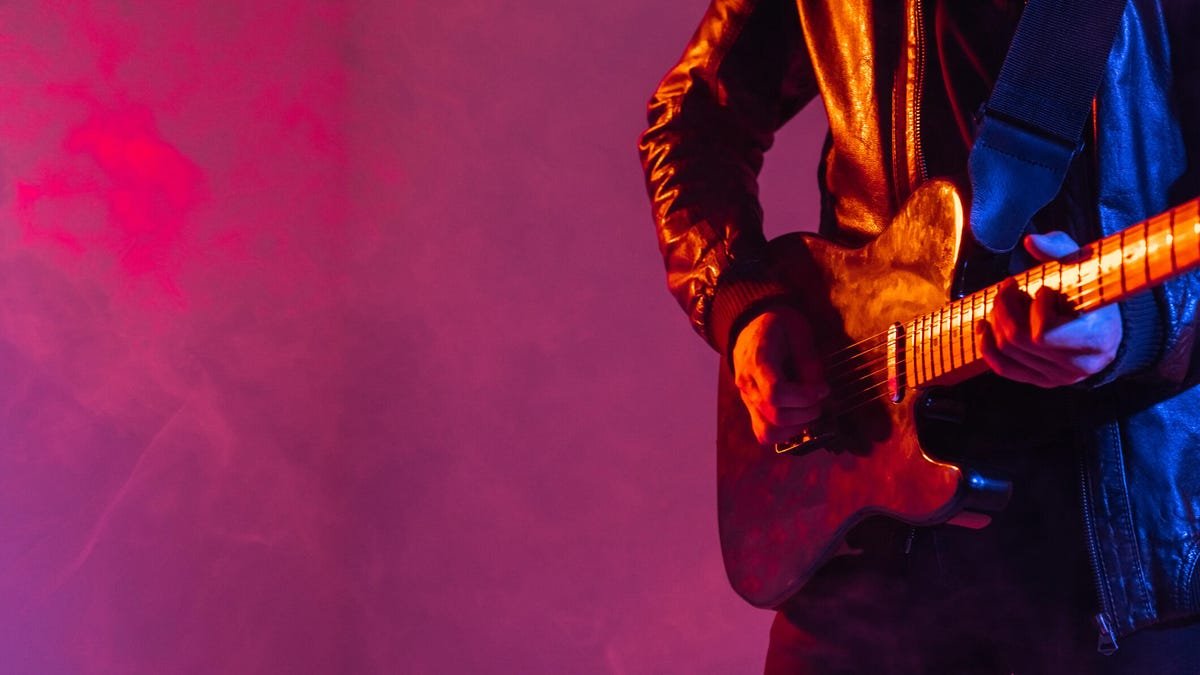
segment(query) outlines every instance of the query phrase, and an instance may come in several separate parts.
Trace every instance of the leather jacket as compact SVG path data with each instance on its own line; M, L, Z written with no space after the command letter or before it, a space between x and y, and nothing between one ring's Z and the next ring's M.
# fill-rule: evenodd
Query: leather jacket
M677 65L665 77L649 103L649 124L639 145L670 288L700 334L725 356L740 325L765 303L785 298L789 291L770 278L761 262L765 246L756 178L775 131L815 96L824 102L830 129L822 165L822 234L851 244L876 237L911 191L926 180L920 121L924 81L922 0L898 3L864 0L714 0ZM1087 386L1090 414L1078 422L1085 440L1079 472L1079 490L1098 597L1101 652L1116 649L1116 638L1148 625L1200 614L1200 387L1200 359L1195 346L1200 273L1181 276L1120 305L1125 334L1116 361ZM1115 232L1200 192L1197 168L1200 114L1180 112L1199 102L1198 12L1179 0L1129 0L1095 102L1089 149L1093 176L1092 201L1075 214L1096 237Z

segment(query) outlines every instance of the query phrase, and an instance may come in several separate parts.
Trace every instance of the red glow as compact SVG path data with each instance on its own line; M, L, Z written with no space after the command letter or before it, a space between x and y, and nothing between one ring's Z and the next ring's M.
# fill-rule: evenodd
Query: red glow
M97 249L113 256L120 271L130 280L150 279L170 297L182 303L183 297L175 278L189 217L203 194L204 177L200 168L161 135L148 108L130 103L115 109L98 109L84 122L70 131L62 145L68 156L42 168L38 178L18 182L16 205L21 226L28 241L50 243L78 255ZM87 217L71 218L73 205L83 214L99 199L107 216L98 224ZM47 199L62 202L51 209L39 209Z

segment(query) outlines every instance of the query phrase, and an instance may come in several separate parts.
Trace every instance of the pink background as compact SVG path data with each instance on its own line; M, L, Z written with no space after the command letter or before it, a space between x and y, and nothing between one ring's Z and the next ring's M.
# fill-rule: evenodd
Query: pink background
M340 2L33 0L0 4L0 613L0 673L745 673L759 671L771 615L746 606L728 589L719 559L714 514L714 357L666 293L634 147L650 91L682 49L707 3L703 0ZM814 172L825 123L816 104L784 133L763 178L771 230L801 228L815 217Z

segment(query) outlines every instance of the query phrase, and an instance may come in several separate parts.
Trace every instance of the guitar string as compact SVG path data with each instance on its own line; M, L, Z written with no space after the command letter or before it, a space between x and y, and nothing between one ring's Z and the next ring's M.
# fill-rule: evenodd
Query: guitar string
M834 364L821 364L827 373L851 373L865 366L868 368L873 361L882 357L874 356L868 356L875 352L889 346L886 344L880 344L860 352L853 357ZM858 363L851 363L856 359L862 358L867 356L866 360ZM838 371L843 366L849 366L844 369ZM885 354L882 358L886 358Z
M1061 279L1063 270L1075 266L1078 270L1076 278L1082 278L1090 262L1097 260L1099 256L1092 256L1082 261L1065 263L1053 261L1023 273L1026 285L1035 276L1040 276L1043 283L1048 273L1059 275L1059 288L1061 288ZM1170 219L1164 219L1157 223L1147 221L1127 228L1126 233L1141 226L1145 232L1142 238L1143 245L1143 256L1149 253L1149 242L1157 236L1170 231L1173 239L1179 238L1173 234L1176 230ZM1078 287L1079 295L1077 302L1084 302L1088 295L1094 292L1098 292L1105 281L1103 277L1105 270L1098 270L1098 277L1094 277ZM887 330L867 337L855 343L845 346L829 355L835 357L843 353L851 351L863 343L882 338L886 339ZM958 301L965 308L967 300L987 291L992 291L999 285L992 285ZM1178 207L1175 212L1183 210L1188 206L1200 208L1200 203ZM1104 239L1096 243L1098 252L1102 252ZM953 303L943 308L939 313L949 309L953 315ZM1120 244L1117 250L1124 251L1125 246ZM1165 247L1174 248L1173 243Z
M831 388L844 397L839 401L835 401L835 405L841 406L846 402L881 386L885 386L886 382L873 382L848 394L844 393L846 388L888 371L887 356L878 356L869 358L842 372L826 372ZM953 346L955 329L952 324L949 331L942 330L944 325L939 318L938 323L929 325L929 329L944 339L949 333L948 348L939 347L935 350L927 350L923 360L927 361L931 370L941 370L943 375L946 371L945 366L946 356L953 363L955 359ZM1092 290L1096 291L1095 298L1102 300L1103 294L1099 292L1100 282L1095 288L1080 293L1078 302L1080 311L1085 311L1092 298L1088 298ZM889 390L838 413L842 414L889 395ZM971 355L964 353L958 355L960 366L965 365L968 359L975 362L978 358L972 345ZM889 346L885 343L856 354L852 358L865 356L870 352ZM988 304L995 304L987 301L986 296L982 296L984 314L990 314ZM881 333L868 339L887 339L887 333ZM972 312L979 307L979 302L971 303ZM961 336L963 329L961 324L957 331ZM921 321L931 314L920 317L917 321ZM847 358L842 364L852 360ZM943 314L945 309L936 313ZM847 376L854 379L847 380Z
M1061 289L1065 271L1074 265L1076 279L1083 278L1091 262L1095 262L1097 275L1077 287L1077 294L1067 296L1069 302L1081 313L1106 303L1103 290L1106 284L1111 285L1111 270L1102 269L1103 243L1098 241L1095 256L1075 263L1051 262L1025 272L1020 283L1027 289L1036 278L1042 286ZM842 360L825 366L830 380L840 380L830 385L844 391L844 387L870 378L887 370L886 357L867 357L873 352L891 345L890 326L888 330L869 336L851 345L835 351L834 355L847 355ZM956 314L960 322L958 330L960 341L963 333L962 318L969 306L972 323L976 309L980 309L983 315L991 314L987 295L999 286L993 285L933 312L921 316L902 326L916 328L919 321L922 338L927 325L931 335L946 338L948 332L948 349L941 348L927 355L931 362L936 358L944 370L944 362L948 352L953 370L955 323ZM1141 253L1146 270L1146 282L1152 281L1149 241L1156 235L1175 230L1170 220L1156 224L1144 220ZM851 393L849 399L868 392L882 384L877 382ZM1125 257L1123 241L1117 248L1126 267L1134 262ZM865 357L864 361L854 364L847 370L838 373L835 369ZM854 350L855 346L866 344L872 341L879 341L875 346L860 350ZM1047 276L1058 279L1056 284L1047 284ZM966 364L967 354L959 354L960 363ZM1174 257L1174 234L1169 247ZM1121 293L1129 290L1123 279ZM1172 256L1172 273L1178 270ZM846 382L843 378L857 375L853 380ZM972 348L972 362L977 359ZM876 370L864 373L860 372L871 368ZM934 370L938 369L936 363L931 363ZM948 321L949 331L944 330Z
M847 355L847 360L854 358L861 351L857 349L865 343L873 340L877 340L881 339L886 341L890 326L889 329L869 336L849 345L844 346L830 353L828 357L837 357L843 354ZM876 348L881 345L877 345Z
M1191 232L1182 238L1176 234L1175 217L1185 207L1180 207L1155 223L1151 220L1126 228L1125 233L1141 227L1143 231L1138 248L1144 268L1143 276L1148 286L1180 271L1175 252L1178 247L1175 241L1191 239L1200 244L1196 230L1200 223L1192 223ZM1100 261L1101 242L1097 242L1097 254L1082 261L1060 265L1060 269L1076 267L1076 278L1081 278L1085 271L1094 275L1086 282L1078 286L1079 295L1072 300L1078 311L1085 312L1106 304L1103 288L1112 285L1113 268L1104 270ZM1162 248L1168 249L1170 258L1170 272L1157 279L1153 273L1153 252ZM1126 258L1125 245L1117 243L1117 251L1122 262L1117 269L1133 267L1134 261ZM1127 285L1122 278L1115 283L1120 286L1120 294L1128 291ZM1151 250L1150 243L1164 242ZM1164 234L1171 238L1166 240ZM1196 204L1188 205L1195 208Z
M953 316L956 311L961 318L963 309L970 305L972 314L979 306L978 300L982 299L984 313L989 311L988 292L996 286L991 286L960 300L961 306L956 308L953 303L944 307L940 310L913 319L910 325L915 325L919 322L929 321L929 328L939 336L946 337L946 331L942 330L944 324L940 316L947 312L950 317L949 344L949 350L938 347L936 351L927 351L924 357L933 363L935 358L941 363L944 375L944 358L949 351L950 362L954 363L954 333ZM1096 281L1086 283L1081 287L1078 295L1074 299L1069 298L1079 311L1086 311L1091 309L1092 301L1096 300L1097 305L1108 304L1104 297L1103 289L1105 282L1103 270ZM886 382L874 382L867 387L857 390L839 401L835 401L833 405L842 409L834 412L841 414L845 414L876 401L886 398L891 393L886 390L847 408L841 408L846 402L864 394L869 394L876 388L886 386ZM1024 275L1026 285L1032 281L1034 275L1039 275L1044 284L1046 271L1050 270L1049 264L1043 267L1030 270ZM859 381L872 375L877 375L887 370L887 365L864 377L860 377ZM876 358L869 360L868 364L886 364L886 358L882 359ZM962 365L966 365L967 353L962 353L959 358ZM936 312L937 318L936 324L931 322ZM959 324L959 335L962 335L962 325ZM1122 293L1127 291L1122 281ZM1150 281L1150 274L1146 274L1147 281ZM938 364L932 364L935 371ZM1172 271L1177 266L1172 263ZM922 338L924 341L924 333L922 329ZM972 356L971 361L978 358ZM972 354L975 352L972 346ZM966 302L971 299L971 303Z
M955 359L953 345L956 333L960 335L964 333L963 317L969 314L972 318L967 321L973 322L976 311L988 316L995 302L986 298L981 290L977 299L974 294L937 312L924 315L907 324L926 323L933 336L941 338L952 344L949 348L951 360ZM882 357L870 356L872 352L889 347L891 342L888 332L882 332L859 341L858 345L872 341L879 341L877 345L852 353L840 361L822 365L833 378L851 375L860 369L876 367ZM1103 294L1100 288L1106 282L1100 280L1082 285L1077 296L1067 298L1077 311L1083 312L1091 310L1095 299L1097 305L1103 303ZM942 361L945 356L940 348L933 351L932 356ZM836 369L851 363L849 368L840 372ZM848 348L843 348L834 353L846 352ZM924 326L921 330L921 337L924 342ZM939 315L946 315L949 320L943 320ZM966 362L965 354L958 357ZM857 358L865 360L854 363ZM988 287L985 291L990 291L993 287Z
M858 409L887 397L889 393L886 391L871 398L844 409L836 411L836 415L841 416L845 415Z
M1188 235L1183 237L1176 236L1175 215L1184 208L1180 207L1155 223L1150 220L1128 228L1125 232L1141 227L1143 232L1139 254L1144 266L1143 276L1148 286L1180 271L1176 257L1177 241L1186 240L1190 237L1194 243L1200 243L1197 230L1200 223L1193 222ZM1068 264L1078 266L1077 276L1082 276L1084 268L1096 275L1079 287L1079 296L1075 300L1078 304L1077 309L1082 312L1105 304L1103 289L1106 285L1111 286L1112 267L1107 271L1102 269L1096 255L1087 260ZM1153 252L1162 248L1168 249L1170 258L1170 273L1156 280L1152 270L1153 262ZM1119 257L1122 261L1120 268L1132 267L1133 261L1126 258L1123 245L1118 244ZM1156 239L1165 239L1164 243L1151 249L1149 244ZM1121 294L1127 291L1126 284L1123 278L1118 282ZM1096 270L1088 269L1093 260ZM1165 233L1170 239L1162 238ZM1197 204L1188 205L1195 208ZM1107 280L1105 274L1110 275Z
M887 372L888 368L885 361L877 361L876 364L883 363L883 366L873 371L863 374L859 377L851 381L845 381L835 384L830 381L830 386L831 390L836 392L844 389L849 386L878 375ZM850 396L856 395L855 393ZM878 386L873 384L872 386Z
M887 356L877 356L868 359L847 371L827 373L831 388L842 398L833 404L840 406L887 383L877 381L871 382L864 387L846 393L847 388L874 377L888 370ZM937 324L930 323L929 330L934 331L945 339L945 333L949 332L949 339L943 343L948 346L926 351L922 360L930 370L946 372L945 363L947 359L953 364L955 360L953 345L955 332L952 323L949 331L943 331L942 327L946 325L939 318ZM888 395L891 391L884 391L882 394L852 406L851 410ZM960 353L957 358L960 367L968 362L968 354ZM987 306L986 294L981 292L985 313ZM976 361L974 345L972 345L970 360ZM971 305L973 314L975 308L979 307L979 303L974 301ZM857 374L860 376L848 381L844 378ZM913 325L918 321L924 322L924 316L914 320ZM940 310L937 314L947 314L946 310ZM961 338L963 331L961 326L958 331ZM886 345L877 345L873 350ZM966 307L965 302L959 313ZM860 372L872 368L869 372ZM965 351L960 347L959 352ZM921 378L927 381L930 378ZM952 365L951 370L956 366Z

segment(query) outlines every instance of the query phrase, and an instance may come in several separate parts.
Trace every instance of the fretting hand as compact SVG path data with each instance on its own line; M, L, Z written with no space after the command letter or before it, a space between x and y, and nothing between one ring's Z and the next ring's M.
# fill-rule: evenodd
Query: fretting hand
M1055 290L1043 287L1031 298L1010 279L1002 283L988 319L976 323L975 345L990 368L1005 378L1049 388L1077 383L1102 370L1113 361L1122 338L1121 318L1117 305L1112 305L1078 315L1062 307ZM1062 232L1053 232L1042 235L1029 235L1024 240L1025 249L1040 263L1060 259L1077 251L1079 247L1070 236Z

